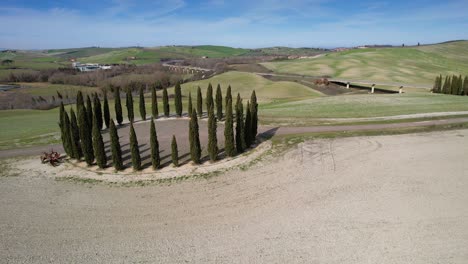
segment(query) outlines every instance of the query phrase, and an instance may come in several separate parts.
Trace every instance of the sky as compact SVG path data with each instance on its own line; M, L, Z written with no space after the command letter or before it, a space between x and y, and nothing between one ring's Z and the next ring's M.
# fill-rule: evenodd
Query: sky
M320 47L324 48L379 44L405 45L434 43L459 39L468 39L468 0L392 0L387 1L303 0L241 0L237 1L219 0L200 1L196 0L78 0L71 1L61 0L39 1L35 0L0 0L0 48L23 49L42 49L87 47L91 46L110 47L142 46L149 47L168 45L222 45L234 47L251 48L278 46L301 47Z

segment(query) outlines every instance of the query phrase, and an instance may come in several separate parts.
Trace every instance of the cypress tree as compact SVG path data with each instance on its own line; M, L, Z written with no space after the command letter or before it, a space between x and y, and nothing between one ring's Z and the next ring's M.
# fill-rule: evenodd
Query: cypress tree
M139 95L139 103L140 113L142 120L146 120L146 112L144 96L143 88L141 87L140 86Z
M133 125L133 123L131 123L130 126L130 145L132 161L132 165L134 170L137 171L141 169L141 160L138 143L135 131Z
M435 93L441 93L442 91L442 76L440 75L436 77L433 87L432 91Z
M183 108L182 104L182 100L181 87L179 81L175 86L175 105L176 115L179 117L183 116L182 115Z
M438 93L438 87L437 89L438 85L438 81L439 77L438 75L435 79L432 91L435 93Z
M203 114L203 106L202 108L203 103L202 94L200 86L198 86L197 93L197 108L198 116L201 118Z
M134 114L133 101L133 97L131 91L131 89L127 89L126 96L126 105L128 116L129 122L132 123L134 122Z
M465 97L467 94L468 96L468 76L465 76L463 88Z
M81 90L80 89L77 93L77 97L76 102L77 112L80 107L84 107L84 102L83 95Z
M61 122L61 134L62 142L64 149L66 153L69 157L73 158L72 144L71 140L70 129L69 130L70 124L70 120L67 112L64 110L63 114L63 118Z
M231 86L229 85L226 92L225 103L225 105L227 105L229 100L231 100L231 105L232 103L232 97L231 90ZM227 113L227 110L226 111Z
M190 121L189 134L190 148L191 158L194 163L198 164L200 163L201 155L201 147L199 137L199 128L198 124L197 113L195 109L193 109L192 112L191 120Z
M253 90L251 96L251 136L252 142L255 142L258 131L258 106L256 94L255 90Z
M109 130L110 136L111 146L112 156L112 160L114 168L118 171L123 169L124 168L122 158L122 153L117 130L113 120L110 120L110 126Z
M452 77L450 90L450 94L455 95L457 94L458 89L457 85L458 87L458 77L454 75Z
M90 136L91 136L92 130L91 130L93 123L93 112L92 103L91 99L89 95L87 95L86 107L86 111L88 124Z
M116 120L119 126L120 125L121 125L123 121L123 117L122 110L120 94L120 88L115 86L114 93L115 106Z
M214 111L213 91L213 89L211 84L210 82L207 89L206 98L207 112Z
M103 106L104 122L106 126L106 128L109 128L110 126L110 113L108 100L107 95L107 90L105 90L104 95L104 102Z
M61 102L59 109L59 120L58 124L60 129L61 135L62 144L64 149L68 156L69 155L70 157L68 150L69 150L67 145L66 144L66 137L67 135L65 131L67 127L65 126L64 121L65 110L63 102Z
M93 118L92 137L92 144L93 142L94 155L96 159L96 162L99 168L105 168L107 163L107 159L104 147L104 144L100 130L97 118ZM95 108L95 117L97 113Z
M90 129L87 117L87 113L84 107L80 107L78 110L78 120L79 134L81 141L81 148L83 152L84 158L89 167L90 166L92 165L94 160L94 154L92 145L92 141L91 134L88 132L92 130Z
M235 156L236 152L235 143L234 143L233 122L232 97L230 100L227 96L228 100L226 103L226 107L225 126L224 130L225 142L225 152L227 156L231 157Z
M464 88L463 85L463 79L461 75L459 75L458 80L458 90L457 95L463 95Z
M240 94L239 93L237 97L236 108L236 147L237 153L241 153L244 152L245 148L246 148L244 132L243 108L242 100L240 96Z
M223 116L222 96L222 92L221 89L220 84L217 85L216 96L216 104L217 116L218 120L222 120Z
M451 83L450 82L450 77L448 76L446 76L443 87L443 94L449 94L450 92Z
M246 114L245 123L245 127L244 131L245 141L247 148L251 146L252 142L252 124L251 113L251 109L249 101L247 103Z
M94 119L97 119L97 121L96 125L98 126L99 130L101 130L103 126L103 122L102 109L99 97L98 96L96 92L93 98L94 106Z
M156 88L156 84L152 85L152 114L153 118L158 118L159 113L158 108L157 97Z
M170 113L169 101L168 94L166 87L164 87L163 90L163 105L164 115L167 117L169 117Z
M171 153L172 158L172 162L175 167L178 167L179 165L178 158L179 160L178 153L178 148L176 139L175 135L173 135L171 145L172 153Z
M217 144L217 122L215 114L212 110L211 112L208 113L208 150L210 158L211 161L215 161L217 160L218 152L219 152Z
M188 116L192 116L191 115L193 109L192 100L191 93L189 90L189 94L188 109Z
M157 135L154 120L154 118L151 119L150 136L151 154L152 166L155 171L160 165L159 145L158 138L157 140Z
M73 154L73 158L80 160L83 155L82 152L80 142L79 129L76 116L74 111L75 110L71 109L71 119L70 126L71 142L71 146Z

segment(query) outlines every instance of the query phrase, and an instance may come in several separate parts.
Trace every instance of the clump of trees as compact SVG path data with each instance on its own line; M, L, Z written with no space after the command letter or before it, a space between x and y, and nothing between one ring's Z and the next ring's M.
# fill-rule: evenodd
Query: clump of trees
M85 98L80 90L76 98L76 106L77 116L72 106L69 115L63 103L60 106L59 124L62 142L66 154L71 158L79 161L84 160L88 166L96 165L102 169L108 167L108 158L102 134L105 125L110 137L110 144L109 148L112 165L117 172L125 168L122 156L122 151L118 133L118 126L123 125L122 108L120 100L120 89L115 86L114 93L115 113L117 121L117 125L111 117L109 109L109 104L106 91L104 95L104 104L101 106L101 99L97 93ZM220 158L220 150L217 135L217 127L221 118L225 120L224 131L224 154L228 157L232 157L243 152L255 143L258 126L258 108L256 95L254 90L248 102L244 104L240 95L237 95L237 101L234 108L230 85L227 89L224 101L224 114L222 109L223 99L220 86L217 87L215 100L213 100L213 91L211 83L208 87L205 100L208 120L208 144L206 150L209 158L213 163ZM197 110L202 109L202 102L201 89L197 89L197 107L193 107L191 93L189 93L189 134L190 156L192 162L199 165L202 161L202 147L200 142L199 121L203 116ZM142 170L142 163L137 136L134 129L133 102L132 92L129 88L126 92L126 104L130 126L129 143L131 158L131 165L135 171ZM161 160L156 126L154 121L158 116L158 110L156 91L156 86L152 86L151 99L152 114L150 126L151 165L154 170L161 169ZM171 144L171 158L174 166L179 166L178 144L174 134ZM175 102L176 116L182 116L182 91L179 85ZM141 121L146 119L146 108L143 89L139 89ZM166 113L169 104L167 90L163 90L163 108Z
M444 79L442 75L440 75L435 78L434 84L432 90L432 92L436 93L456 95L462 95L467 96L468 94L468 76L465 76L464 78L460 75L445 76L445 78Z

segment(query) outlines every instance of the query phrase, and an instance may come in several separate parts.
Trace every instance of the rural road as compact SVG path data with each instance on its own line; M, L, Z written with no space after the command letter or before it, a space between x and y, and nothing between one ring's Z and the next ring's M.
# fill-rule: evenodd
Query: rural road
M286 127L264 126L259 127L259 132L260 136L286 135L322 132L367 131L387 129L406 128L437 125L444 125L464 123L468 122L468 117L457 118L399 123L376 124L354 125L322 126L298 127ZM159 142L170 142L170 138L174 131L183 131L187 129L187 124L188 120L157 120L156 124L158 131ZM44 151L52 149L63 152L61 144L56 145L40 146L25 148L5 150L0 150L0 158L7 158L19 156L28 156L39 155ZM135 127L140 143L148 141L148 122L136 122ZM188 141L186 136L188 133L183 133L182 137L178 136L179 152L183 153L188 150L182 143ZM202 120L200 124L201 131L200 136L203 144L207 134L206 129L206 120ZM126 127L119 129L119 135L122 138L120 144L125 145L128 132ZM218 144L222 144L223 140L223 127L220 123L218 126ZM160 147L169 154L170 146L167 144ZM106 141L107 132L103 137ZM143 151L148 151L148 146Z

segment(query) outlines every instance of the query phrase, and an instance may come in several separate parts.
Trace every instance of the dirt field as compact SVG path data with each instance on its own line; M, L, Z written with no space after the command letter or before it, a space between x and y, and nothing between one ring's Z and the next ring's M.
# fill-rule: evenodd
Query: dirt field
M246 171L234 170L207 180L190 180L175 184L140 187L116 187L53 180L53 175L45 175L38 170L13 177L3 172L0 178L0 254L4 263L186 263L422 263L465 263L468 258L468 165L468 130L392 136L345 138L302 143L282 155L269 157Z

